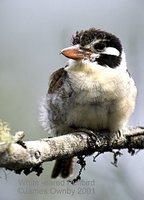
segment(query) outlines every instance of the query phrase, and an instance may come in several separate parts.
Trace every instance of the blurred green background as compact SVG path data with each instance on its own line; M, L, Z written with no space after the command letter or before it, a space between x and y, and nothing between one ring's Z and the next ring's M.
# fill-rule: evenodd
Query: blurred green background
M144 125L144 93L143 64L144 54L143 50L144 40L144 28L143 24L144 16L144 0L121 0L117 1L113 0L42 0L0 0L0 118L8 122L13 132L20 130L24 130L26 134L25 140L34 140L40 138L47 137L47 133L43 131L38 122L38 106L41 99L45 94L47 90L48 79L51 73L58 68L64 66L66 62L66 58L59 54L61 49L70 45L70 40L75 31L92 27L100 28L113 33L120 37L126 52L129 70L136 82L138 89L138 98L135 112L130 121L130 125L135 126L140 125ZM106 154L98 157L97 162L93 164L92 157L87 158L87 164L86 169L82 175L83 180L74 186L72 186L65 181L58 179L53 182L50 178L50 174L53 162L44 164L44 173L38 178L34 173L28 176L22 175L17 175L11 172L2 170L0 172L0 199L16 200L33 199L40 199L44 200L49 199L71 199L122 200L143 200L144 196L144 192L143 188L144 182L144 164L143 151L140 151L137 155L132 157L125 151L123 151L123 156L119 158L118 168L111 165L112 158L112 154ZM74 173L77 174L79 167L78 165ZM5 174L8 176L6 181Z

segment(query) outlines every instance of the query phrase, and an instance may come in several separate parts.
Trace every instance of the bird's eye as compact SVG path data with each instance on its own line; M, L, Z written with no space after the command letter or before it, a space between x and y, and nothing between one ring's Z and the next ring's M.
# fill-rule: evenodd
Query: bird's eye
M102 42L100 43L95 43L93 46L94 49L99 52L103 51L106 46L104 42L103 44Z

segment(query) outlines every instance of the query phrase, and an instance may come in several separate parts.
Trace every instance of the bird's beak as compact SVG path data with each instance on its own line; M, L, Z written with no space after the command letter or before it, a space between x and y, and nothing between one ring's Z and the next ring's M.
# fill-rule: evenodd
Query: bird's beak
M78 60L84 59L85 57L89 57L90 53L91 55L90 51L84 49L80 49L78 45L74 45L76 46L67 47L69 48L65 48L61 51L61 55L62 54L67 57L71 59Z

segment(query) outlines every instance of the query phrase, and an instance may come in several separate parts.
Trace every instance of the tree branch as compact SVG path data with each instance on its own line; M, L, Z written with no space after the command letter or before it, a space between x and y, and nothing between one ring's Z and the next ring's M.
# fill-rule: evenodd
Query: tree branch
M65 157L69 157L83 155L90 155L95 152L99 152L102 153L110 151L112 152L115 149L128 149L128 152L133 153L135 149L144 149L144 127L139 127L135 128L129 128L121 131L121 136L117 134L110 137L109 138L108 133L95 133L95 134L90 131L82 130L76 132L61 136L52 138L47 138L34 141L30 141L22 142L23 132L18 132L14 137L6 149L5 144L1 139L0 144L0 167L2 167L14 170L18 172L25 169L29 169L28 173L31 171L35 170L35 166L40 166L43 162L55 160L55 159Z

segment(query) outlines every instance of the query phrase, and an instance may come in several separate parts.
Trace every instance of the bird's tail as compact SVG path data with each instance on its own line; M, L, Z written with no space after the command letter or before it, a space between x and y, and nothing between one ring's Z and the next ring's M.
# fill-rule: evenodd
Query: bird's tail
M59 176L63 177L61 178L66 178L70 176L73 172L74 162L74 158L71 158L67 159L57 159L54 166L52 173L51 178L57 178Z

